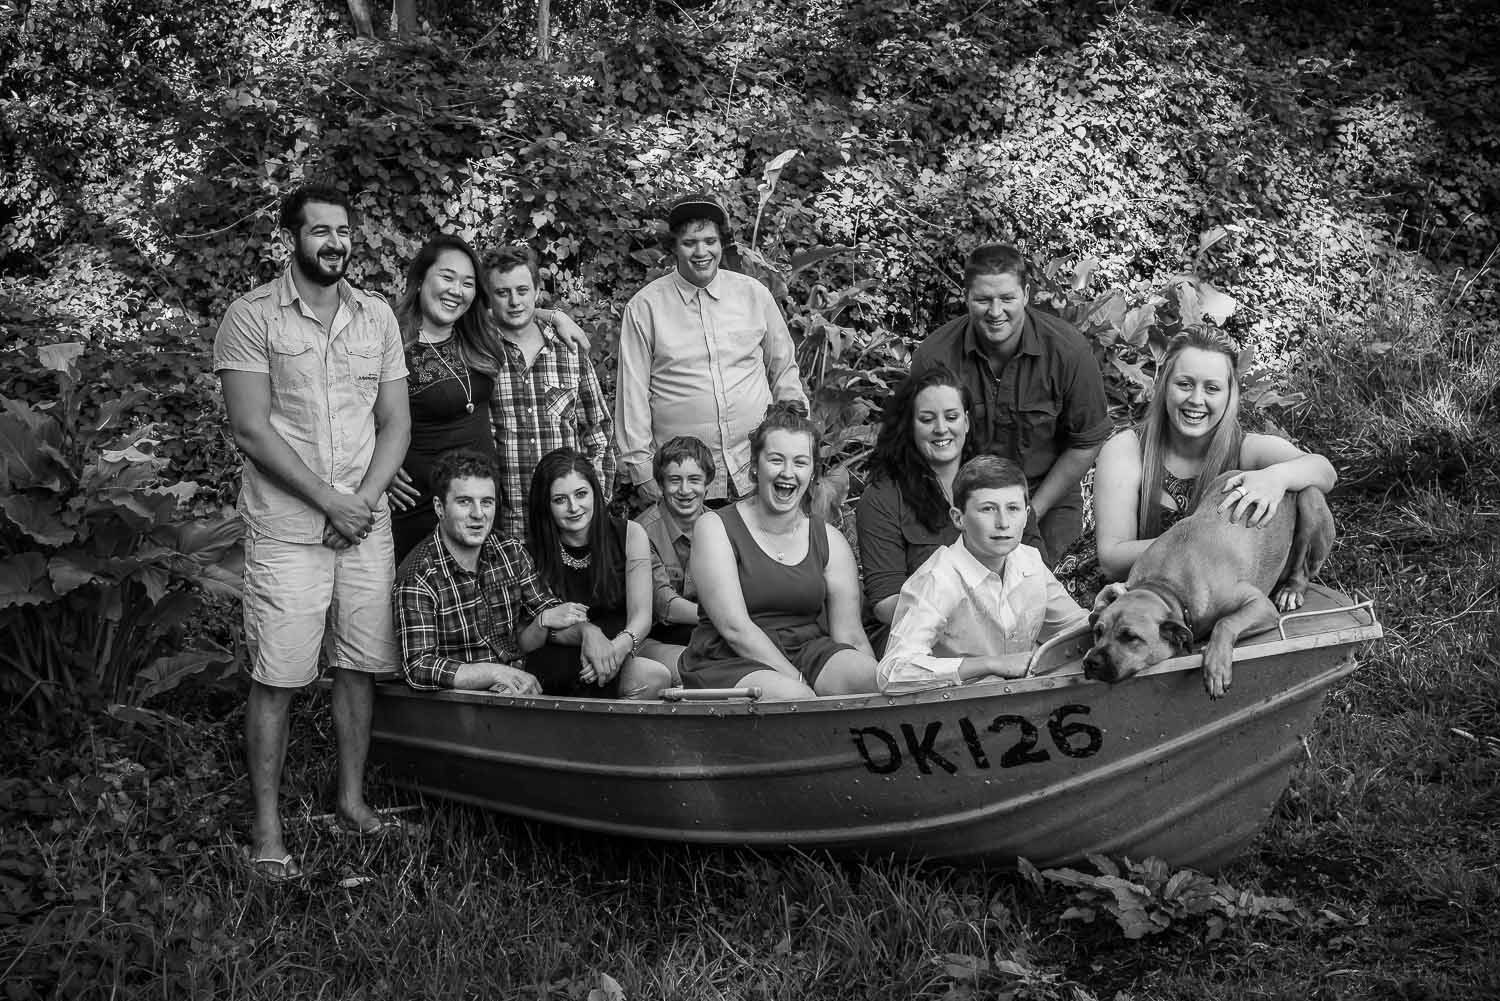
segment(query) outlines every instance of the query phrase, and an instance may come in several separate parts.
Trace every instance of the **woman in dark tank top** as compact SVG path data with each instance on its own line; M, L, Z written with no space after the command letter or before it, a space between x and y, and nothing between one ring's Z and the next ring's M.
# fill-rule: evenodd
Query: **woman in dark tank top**
M819 518L806 514L804 501L814 475L818 433L799 403L781 402L768 409L765 420L751 435L755 490L750 497L700 518L691 555L692 572L699 585L700 621L680 662L683 685L697 688L760 687L765 699L792 699L875 691L875 660L861 623L858 571L848 542Z

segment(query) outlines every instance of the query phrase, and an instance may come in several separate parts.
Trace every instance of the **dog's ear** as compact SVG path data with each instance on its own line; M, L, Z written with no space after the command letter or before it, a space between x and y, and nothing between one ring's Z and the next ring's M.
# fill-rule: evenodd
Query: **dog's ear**
M1123 582L1117 582L1108 585L1099 592L1095 600L1092 611L1095 616L1127 591L1127 585Z
M1193 637L1191 630L1181 621L1169 619L1162 622L1160 629L1160 635L1167 642L1180 654L1187 653L1191 648Z

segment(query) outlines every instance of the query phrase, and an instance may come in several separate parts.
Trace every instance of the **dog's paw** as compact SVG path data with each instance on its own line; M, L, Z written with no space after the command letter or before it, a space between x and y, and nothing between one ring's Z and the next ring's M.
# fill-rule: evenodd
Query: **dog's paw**
M1216 700L1225 696L1232 685L1232 654L1217 655L1211 650L1205 653L1203 672L1204 687L1210 698Z
M1272 600L1279 612L1286 613L1300 609L1304 603L1304 593L1300 588L1282 587L1275 592Z

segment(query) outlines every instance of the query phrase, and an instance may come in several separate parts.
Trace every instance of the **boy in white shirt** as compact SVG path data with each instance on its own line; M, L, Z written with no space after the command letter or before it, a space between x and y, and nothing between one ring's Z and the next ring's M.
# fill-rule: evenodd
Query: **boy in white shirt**
M1020 543L1028 518L1027 481L1020 465L1008 459L984 454L965 463L954 479L951 516L962 534L958 541L939 550L902 586L885 654L876 674L882 692L894 693L957 685L987 678L1014 678L1022 676L1034 645L1081 624L1088 617L1048 569L1037 549Z

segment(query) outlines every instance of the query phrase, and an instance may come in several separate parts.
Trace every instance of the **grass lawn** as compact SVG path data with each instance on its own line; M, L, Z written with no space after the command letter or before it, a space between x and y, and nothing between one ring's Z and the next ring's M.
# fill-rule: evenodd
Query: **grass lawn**
M242 704L233 691L181 699L177 717L121 721L98 715L61 740L8 735L0 800L0 989L5 998L612 998L615 983L631 998L1491 998L1500 996L1500 935L1490 917L1500 896L1500 647L1497 643L1496 494L1475 488L1460 495L1420 492L1403 502L1335 498L1343 536L1323 580L1375 597L1388 637L1364 653L1361 669L1333 692L1308 743L1310 755L1254 849L1223 873L1228 883L1292 902L1272 917L1233 917L1212 942L1203 917L1179 918L1161 935L1129 942L1105 914L1092 924L1060 920L1071 900L1057 887L1042 892L1015 873L629 842L500 818L440 802L419 804L423 834L370 843L334 832L327 821L332 753L326 702L315 694L298 711L287 791L291 841L310 876L280 887L249 880L236 858L249 820L239 744ZM408 801L377 781L372 794L381 806Z

